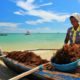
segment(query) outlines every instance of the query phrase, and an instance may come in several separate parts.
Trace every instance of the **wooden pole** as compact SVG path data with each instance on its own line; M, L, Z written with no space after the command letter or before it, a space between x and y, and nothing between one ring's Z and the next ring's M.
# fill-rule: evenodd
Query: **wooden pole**
M20 74L8 80L18 80L34 72L41 68L45 68L43 67L47 65L48 64L52 64L50 62L43 64L32 69L26 72Z
M31 50L26 50L29 51L33 51L44 50L60 50L58 49L33 49Z

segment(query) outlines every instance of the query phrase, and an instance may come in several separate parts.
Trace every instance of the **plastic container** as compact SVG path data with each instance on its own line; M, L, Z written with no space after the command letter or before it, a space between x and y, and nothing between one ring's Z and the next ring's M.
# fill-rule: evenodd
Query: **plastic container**
M74 70L79 66L80 66L78 63L80 62L80 59L77 60L68 64L60 64L52 63L52 64L56 69L61 71L70 72Z

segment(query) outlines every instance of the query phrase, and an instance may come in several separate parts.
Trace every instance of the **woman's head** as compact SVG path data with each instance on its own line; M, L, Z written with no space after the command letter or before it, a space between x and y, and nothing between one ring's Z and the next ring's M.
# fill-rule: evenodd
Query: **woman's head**
M74 28L77 28L79 25L78 21L74 16L70 16L70 20L72 25L73 25Z

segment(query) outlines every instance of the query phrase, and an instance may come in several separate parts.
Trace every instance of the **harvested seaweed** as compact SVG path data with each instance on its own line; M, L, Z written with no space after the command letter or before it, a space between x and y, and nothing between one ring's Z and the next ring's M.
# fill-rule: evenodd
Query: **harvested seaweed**
M65 64L76 61L78 59L80 59L80 45L74 44L70 45L66 45L61 49L56 52L56 55L51 58L51 61L58 64Z
M33 64L37 66L41 64L47 63L49 61L45 59L43 59L39 56L34 53L35 52L25 51L21 52L23 51L14 51L12 52L8 52L7 58L8 57L12 59L16 60L23 63L27 65Z

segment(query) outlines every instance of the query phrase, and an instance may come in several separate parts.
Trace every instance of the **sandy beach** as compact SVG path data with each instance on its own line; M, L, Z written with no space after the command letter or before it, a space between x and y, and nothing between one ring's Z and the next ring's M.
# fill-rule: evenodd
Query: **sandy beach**
M43 59L45 59L50 60L52 56L54 56L56 52L56 50L38 50L33 52L37 55L38 55Z

